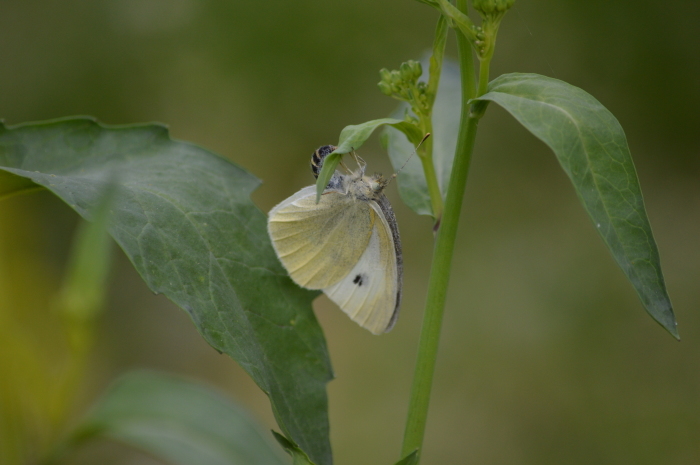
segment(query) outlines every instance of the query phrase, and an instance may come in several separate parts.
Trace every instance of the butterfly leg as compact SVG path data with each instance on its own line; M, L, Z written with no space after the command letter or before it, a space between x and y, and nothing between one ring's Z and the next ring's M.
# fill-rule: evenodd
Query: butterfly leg
M353 150L351 153L356 162L357 163L361 173L361 176L364 176L367 163L358 155L356 153L353 148Z
M347 174L352 174L352 172L344 163L341 158L341 161L339 163L340 166L345 170Z

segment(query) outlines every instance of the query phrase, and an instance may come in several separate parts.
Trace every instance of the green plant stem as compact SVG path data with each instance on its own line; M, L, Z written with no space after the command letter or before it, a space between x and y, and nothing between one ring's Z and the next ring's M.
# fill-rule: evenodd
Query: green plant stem
M402 457L421 449L425 430L432 382L435 366L446 294L450 273L454 246L479 117L470 115L469 101L474 95L474 66L471 45L463 34L457 32L461 74L462 102L460 129L442 221L437 235L429 283L425 313L420 337L418 354L402 451Z
M467 0L456 0L456 6L462 13L467 14Z
M489 71L491 58L490 57L480 62L479 75L479 79L477 95L479 96L483 95L487 92L487 88L489 80Z
M433 213L436 223L440 223L444 208L442 195L440 191L432 156L433 150L433 142L432 138L427 138L423 143L419 152L419 155L425 175ZM432 133L432 125L429 118L423 122L423 129L425 133Z

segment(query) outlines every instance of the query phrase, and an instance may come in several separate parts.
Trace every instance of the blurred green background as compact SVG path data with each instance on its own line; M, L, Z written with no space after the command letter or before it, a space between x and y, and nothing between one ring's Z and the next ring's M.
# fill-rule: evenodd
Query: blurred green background
M589 91L614 113L624 126L635 161L683 340L680 344L652 321L599 238L551 152L493 104L481 124L460 229L423 458L425 464L700 464L700 153L700 3L694 0L640 1L518 0L502 25L491 76L514 71L539 73L561 79ZM253 198L264 211L313 180L307 163L314 148L336 141L342 127L389 115L396 103L377 91L378 69L421 57L431 43L436 13L414 0L295 1L91 0L0 0L0 117L10 124L85 113L111 124L153 121L168 123L174 138L195 142L229 158L265 181ZM325 332L337 378L329 384L331 433L337 465L394 463L400 449L432 246L431 221L406 209L392 187L388 194L394 204L404 243L405 303L396 329L378 338L354 325L323 296L314 303ZM42 398L41 376L56 369L66 345L50 307L59 287L77 217L71 210L46 192L0 201L0 369L14 363L25 367L21 382L27 399ZM205 345L185 313L161 296L152 295L120 252L111 277L109 306L102 320L87 382L74 415L76 419L115 376L134 368L151 367L206 380L245 404L267 428L275 427L267 399L234 362ZM157 464L152 458L105 441L70 457L69 463ZM360 151L372 171L392 171L375 138ZM29 417L26 428L42 438L42 422ZM13 353L10 340L21 340L33 353ZM40 418L42 403L24 405Z

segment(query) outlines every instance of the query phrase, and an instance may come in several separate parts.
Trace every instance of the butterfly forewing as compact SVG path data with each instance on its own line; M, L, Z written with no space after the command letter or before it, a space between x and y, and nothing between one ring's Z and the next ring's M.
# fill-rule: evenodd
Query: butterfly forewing
M277 206L270 212L268 226L273 245L280 259L294 281L304 287L311 289L324 289L341 281L359 261L369 241L376 216L366 202L357 202L339 192L327 191L316 205L315 186L310 186L303 189Z

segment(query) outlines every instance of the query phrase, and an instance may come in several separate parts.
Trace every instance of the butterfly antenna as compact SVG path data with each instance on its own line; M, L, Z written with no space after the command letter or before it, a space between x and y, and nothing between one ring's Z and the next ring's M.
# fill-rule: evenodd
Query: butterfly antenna
M398 174L403 170L410 160L417 152L417 151L425 140L429 138L431 135L430 133L426 133L422 140L420 142L415 148L411 155L409 156L401 167L397 172L393 174L387 183L387 186L393 179L397 178Z

